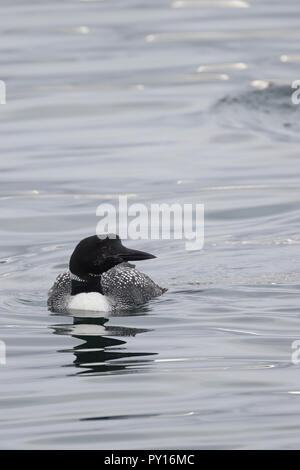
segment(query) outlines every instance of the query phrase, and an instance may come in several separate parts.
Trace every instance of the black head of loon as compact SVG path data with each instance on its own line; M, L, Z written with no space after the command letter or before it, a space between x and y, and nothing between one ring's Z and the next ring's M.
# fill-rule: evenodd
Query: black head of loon
M71 256L69 266L70 272L81 279L88 281L95 281L95 277L102 276L100 275L118 264L128 261L136 261L157 258L153 255L142 251L130 249L123 246L121 241L118 235L109 234L105 238L101 238L96 235L85 238L79 242Z

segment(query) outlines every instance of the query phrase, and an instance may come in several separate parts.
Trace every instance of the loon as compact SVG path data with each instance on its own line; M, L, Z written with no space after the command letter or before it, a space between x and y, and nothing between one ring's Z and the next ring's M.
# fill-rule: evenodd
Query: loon
M156 257L146 252L125 248L118 235L109 234L105 237L94 235L81 240L72 253L69 264L69 271L59 274L48 294L48 306L51 311L85 310L94 311L112 311L117 309L130 308L144 303L151 299L161 295L167 290L157 285L146 275L136 270L134 265L127 263L133 261L151 259Z

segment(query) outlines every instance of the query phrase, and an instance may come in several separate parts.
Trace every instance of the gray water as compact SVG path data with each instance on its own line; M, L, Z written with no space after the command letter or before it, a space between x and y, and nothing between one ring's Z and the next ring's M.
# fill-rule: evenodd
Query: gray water
M67 1L1 0L1 77L7 85L7 103L0 106L1 132L0 190L1 222L0 268L1 284L0 340L6 343L6 364L0 364L0 446L7 449L164 449L260 449L273 448L300 448L300 368L292 362L292 342L300 338L300 234L299 177L300 107L291 103L291 83L299 78L300 0L263 0L206 2L202 1L140 0ZM149 240L127 241L127 246L156 253L157 259L138 263L139 269L170 289L165 295L135 310L115 315L88 314L58 315L47 311L46 294L57 274L66 269L71 251L80 239L96 232L96 207L103 202L116 203L119 194L128 196L129 202L205 204L205 243L203 251L186 252L183 240Z

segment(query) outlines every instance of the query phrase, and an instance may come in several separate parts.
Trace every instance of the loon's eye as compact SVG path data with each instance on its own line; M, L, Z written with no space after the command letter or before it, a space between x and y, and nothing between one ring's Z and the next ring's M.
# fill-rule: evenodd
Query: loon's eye
M102 253L106 252L108 249L106 246L101 248Z

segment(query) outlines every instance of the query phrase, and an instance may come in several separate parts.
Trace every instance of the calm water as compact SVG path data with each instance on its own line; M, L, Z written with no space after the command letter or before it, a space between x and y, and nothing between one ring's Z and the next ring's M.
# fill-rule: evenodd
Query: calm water
M300 233L299 178L300 106L291 105L291 82L299 78L300 5L298 0L204 1L139 0L65 1L2 0L1 25L1 78L7 84L7 104L0 107L1 151L0 339L7 344L7 364L0 366L0 448L95 448L99 449L180 448L300 448L300 367L291 363L292 342L300 338ZM66 268L71 251L79 239L96 232L96 206L102 202L116 203L118 194L127 195L133 202L205 203L205 248L198 252L185 252L184 241L129 241L126 245L158 254L158 259L139 263L138 268L170 289L164 296L128 314L109 316L83 314L72 316L51 314L46 307L47 292L57 274Z

